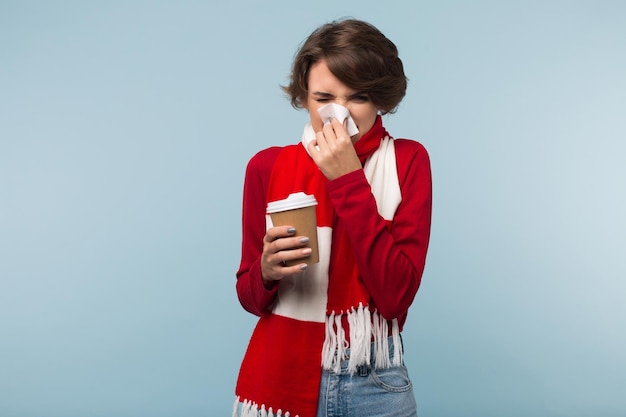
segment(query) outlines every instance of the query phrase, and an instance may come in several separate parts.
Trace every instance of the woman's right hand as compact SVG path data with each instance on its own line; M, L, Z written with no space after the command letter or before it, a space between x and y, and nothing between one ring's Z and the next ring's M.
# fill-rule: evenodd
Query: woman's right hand
M309 238L305 236L295 236L297 230L290 226L280 226L268 229L265 235L263 243L263 250L261 258L261 265L262 277L265 285L268 289L276 282L284 278L301 272L308 267L306 263L297 264L292 266L286 266L283 262L305 258L310 255L312 250L305 246L308 244Z

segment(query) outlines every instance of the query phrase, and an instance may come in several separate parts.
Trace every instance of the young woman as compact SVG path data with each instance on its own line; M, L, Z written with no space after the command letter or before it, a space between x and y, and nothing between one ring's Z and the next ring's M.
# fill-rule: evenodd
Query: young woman
M371 24L356 20L341 20L321 26L309 36L294 59L290 84L284 88L294 107L306 109L311 117L299 144L268 148L256 154L248 164L244 185L242 258L235 285L242 307L260 317L240 369L233 415L252 416L416 416L416 403L403 357L401 333L423 273L429 239L431 216L431 173L427 151L416 141L392 138L383 127L381 115L394 112L404 96L407 82L396 46ZM290 226L273 227L266 214L267 202L283 199L297 191L316 196L320 263L310 265L303 263L312 251L307 246L309 238ZM331 103L350 113L347 120L323 120L318 109ZM358 132L349 128L353 122Z

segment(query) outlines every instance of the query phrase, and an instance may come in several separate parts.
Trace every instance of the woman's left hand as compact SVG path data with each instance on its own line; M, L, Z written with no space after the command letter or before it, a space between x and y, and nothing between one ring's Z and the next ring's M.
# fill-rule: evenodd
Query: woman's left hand
M323 126L322 131L316 133L316 139L312 141L308 144L308 150L310 155L327 179L332 180L344 175L362 168L361 164L351 139L345 127L338 120L333 118L330 124Z

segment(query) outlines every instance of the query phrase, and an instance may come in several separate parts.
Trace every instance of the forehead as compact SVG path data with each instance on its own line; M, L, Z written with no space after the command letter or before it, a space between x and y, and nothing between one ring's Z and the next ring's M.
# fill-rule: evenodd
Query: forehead
M355 91L346 85L335 76L328 68L324 60L321 60L311 66L308 79L308 88L309 92L314 93L318 92L331 93L351 94Z

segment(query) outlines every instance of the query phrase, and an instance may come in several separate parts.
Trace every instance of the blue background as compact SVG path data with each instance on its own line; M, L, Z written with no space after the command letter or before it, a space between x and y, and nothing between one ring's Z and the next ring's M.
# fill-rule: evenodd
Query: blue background
M0 415L8 417L53 416L229 416L239 363L256 320L239 306L234 289L240 246L241 189L246 161L260 148L296 142L308 115L292 109L280 90L299 44L317 26L338 17L351 16L375 23L398 46L411 84L398 113L384 120L393 136L419 139L430 151L434 181L434 207L431 245L423 282L405 327L406 356L421 416L626 416L626 273L624 244L626 203L626 1L418 1L378 2L321 0L317 2L204 1L0 2Z

